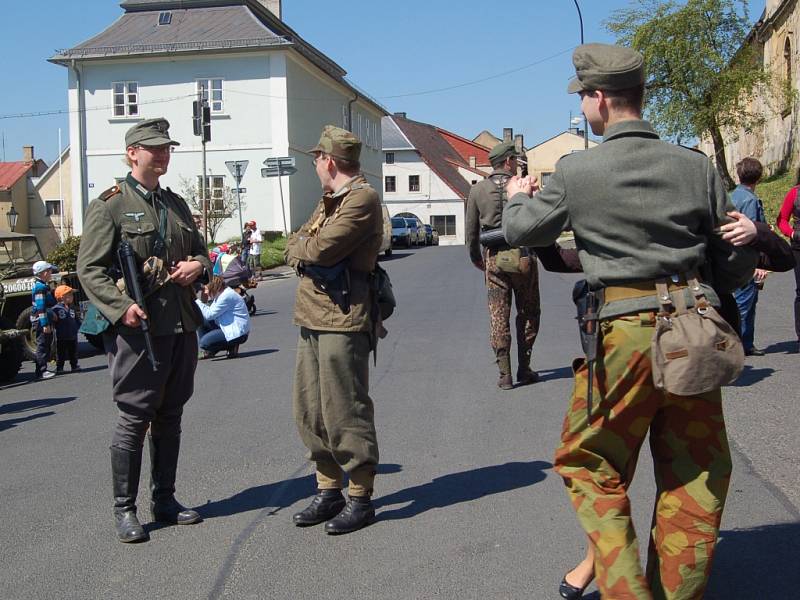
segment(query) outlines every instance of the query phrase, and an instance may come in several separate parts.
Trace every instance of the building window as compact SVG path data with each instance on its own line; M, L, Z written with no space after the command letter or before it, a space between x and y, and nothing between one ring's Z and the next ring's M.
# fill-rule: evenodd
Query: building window
M388 164L394 164L395 162L395 156L394 152L386 152L385 157L385 163Z
M541 175L541 187L545 187L549 182L552 175L552 172L542 172Z
M385 192L396 192L396 176L385 176Z
M61 213L61 200L45 200L46 216L59 216Z
M139 116L138 105L138 83L133 81L127 81L125 82L112 82L113 98L113 117Z
M212 113L219 113L223 112L223 79L203 79L197 81L197 92L202 95L202 99L208 101Z
M456 236L456 215L435 215L431 217L431 225L443 236Z
M220 213L225 212L225 183L224 176L213 176L206 176L206 198L210 198L209 206L209 210L213 212ZM197 176L197 182L198 194L199 196L202 184L202 176Z
M171 22L171 12L167 11L159 13L158 21L158 25L162 26L163 25L169 25Z
M409 175L409 191L416 192L420 191L419 175Z

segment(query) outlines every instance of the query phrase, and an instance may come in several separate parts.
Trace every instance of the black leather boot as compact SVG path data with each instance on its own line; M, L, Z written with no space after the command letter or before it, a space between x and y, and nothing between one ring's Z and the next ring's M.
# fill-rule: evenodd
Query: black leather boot
M295 525L302 527L315 525L327 521L340 513L346 504L344 497L339 489L328 489L324 490L318 490L308 507L301 511L293 515L293 521Z
M151 489L152 493L151 512L154 521L182 525L194 524L201 520L200 514L180 504L174 497L176 473L180 444L180 439L179 435L171 437L155 437L148 435L151 460Z
M350 533L358 530L368 525L374 521L375 515L374 507L369 496L360 497L356 496L350 496L343 510L334 518L326 523L325 528L326 533L334 535Z
M138 520L136 513L136 503L141 467L141 452L133 452L115 447L111 447L113 493L115 498L113 512L118 539L122 542L127 543L144 541L150 539Z
M539 377L537 373L530 368L531 354L531 349L518 351L517 383L521 385L533 384L539 382Z

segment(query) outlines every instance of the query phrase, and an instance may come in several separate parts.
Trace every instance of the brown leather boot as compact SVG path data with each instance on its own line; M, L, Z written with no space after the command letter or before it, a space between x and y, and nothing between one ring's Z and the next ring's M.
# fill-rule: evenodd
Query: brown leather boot
M504 390L509 390L513 388L513 382L511 374L511 370L510 357L506 354L498 353L496 360L500 373L497 383L498 387Z

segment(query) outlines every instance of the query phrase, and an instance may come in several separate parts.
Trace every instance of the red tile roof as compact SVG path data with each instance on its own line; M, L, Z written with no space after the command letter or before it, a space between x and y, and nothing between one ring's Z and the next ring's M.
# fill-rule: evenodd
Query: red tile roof
M8 190L33 167L34 163L32 162L27 162L20 161L16 162L0 162L0 190Z
M440 134L459 154L468 165L470 156L475 156L477 165L490 165L488 157L489 149L479 144L461 137L451 132L438 128L437 129Z

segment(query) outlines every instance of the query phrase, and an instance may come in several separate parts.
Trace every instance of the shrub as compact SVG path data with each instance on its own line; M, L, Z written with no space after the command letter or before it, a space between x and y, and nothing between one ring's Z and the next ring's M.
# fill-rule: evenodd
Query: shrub
M58 246L47 255L46 260L52 264L56 265L61 271L67 271L72 272L76 270L76 265L81 236L70 236L65 239L63 243Z

